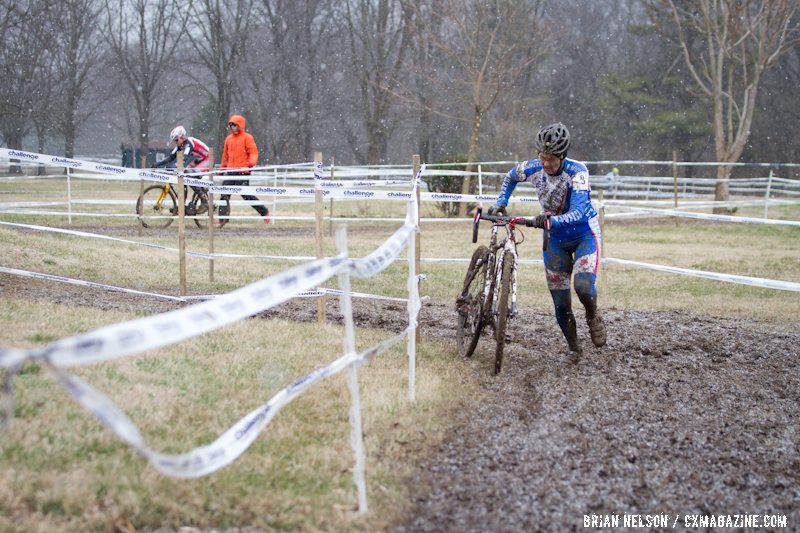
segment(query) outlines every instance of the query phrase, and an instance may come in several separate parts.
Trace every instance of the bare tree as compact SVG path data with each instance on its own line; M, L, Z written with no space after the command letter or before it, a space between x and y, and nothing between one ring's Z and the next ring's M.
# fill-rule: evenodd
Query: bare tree
M351 64L357 83L367 147L365 163L376 164L384 160L389 136L394 128L396 120L390 113L395 98L390 90L392 84L399 78L409 40L404 24L405 20L400 0L349 0L344 4L343 12ZM361 151L355 147L357 158Z
M94 74L99 71L103 48L97 45L101 8L98 0L61 0L55 4L56 8L51 13L50 21L57 45L54 49L54 79L58 81L60 94L59 107L54 116L56 129L64 137L66 157L73 157L76 136L79 128L97 108L97 102L89 103L87 97L87 90L92 82Z
M135 105L140 154L147 154L149 149L149 132L154 100L157 96L157 89L174 62L176 48L185 34L188 17L191 12L178 4L167 0L106 0L106 8L108 15L108 29L107 36L118 71L126 83Z
M321 106L317 101L324 50L328 45L326 29L329 25L331 0L309 0L302 2L291 0L261 0L260 23L250 42L254 43L262 53L247 64L248 76L250 88L256 99L256 121L267 133L269 144L277 161L307 161L312 156L316 112Z
M537 0L439 0L424 7L424 12L417 8L416 22L419 30L425 32L434 48L445 57L450 67L444 76L429 76L430 82L440 84L442 93L458 103L454 113L444 113L438 109L431 109L436 113L454 117L471 125L466 159L471 162L477 159L483 116L491 110L500 97L507 93L542 54L535 48L541 5ZM471 178L466 176L462 186L462 194L469 194ZM466 216L467 204L461 202L459 208L459 216ZM468 165L467 170L472 171L472 165Z
M234 91L237 87L237 76L240 62L244 60L254 0L198 0L193 5L188 37L197 53L196 59L202 63L213 78L213 87L206 90L205 85L191 70L188 74L196 79L197 87L207 92L214 105L215 125L212 135L212 143L217 153L221 153L225 136L226 126L233 103Z
M23 141L31 130L34 114L40 107L37 103L46 82L52 77L42 71L50 62L38 60L42 49L47 49L52 45L46 16L40 16L52 7L53 2L46 0L35 0L24 2L19 2L12 0L0 0L0 136L9 148L23 149ZM11 173L22 173L19 165L12 164L10 169Z
M716 160L722 163L736 162L741 155L750 134L758 90L765 70L774 64L779 57L800 42L800 25L795 17L799 5L797 0L699 0L679 5L673 0L663 0L673 19L685 62L696 85L704 96L710 100ZM730 197L728 188L731 166L721 165L717 168L715 200L724 201ZM690 47L689 33L695 34L702 45L696 49Z

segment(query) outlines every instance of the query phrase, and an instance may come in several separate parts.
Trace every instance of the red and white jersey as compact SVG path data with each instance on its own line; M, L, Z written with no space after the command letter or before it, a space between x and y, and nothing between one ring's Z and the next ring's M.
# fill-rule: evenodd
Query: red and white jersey
M209 170L210 149L205 143L198 139L193 137L188 137L183 146L182 151L184 155L184 160L187 164L188 168L192 168L201 171L205 171Z

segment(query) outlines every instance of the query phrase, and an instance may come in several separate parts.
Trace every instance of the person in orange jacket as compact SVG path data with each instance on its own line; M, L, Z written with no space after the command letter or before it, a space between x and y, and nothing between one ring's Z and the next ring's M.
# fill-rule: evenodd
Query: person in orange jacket
M255 166L258 160L258 150L253 136L245 131L246 120L242 115L232 115L229 120L228 127L230 131L224 143L220 169L232 168L224 174L235 176L244 176L252 174L250 170L245 170ZM264 219L265 223L269 223L269 213L267 208L260 204L251 205ZM232 185L249 186L249 179L227 179L223 181L223 186ZM224 205L220 210L219 217L225 217L229 215ZM244 200L257 201L257 196L241 195ZM231 195L222 195L223 200L229 199Z

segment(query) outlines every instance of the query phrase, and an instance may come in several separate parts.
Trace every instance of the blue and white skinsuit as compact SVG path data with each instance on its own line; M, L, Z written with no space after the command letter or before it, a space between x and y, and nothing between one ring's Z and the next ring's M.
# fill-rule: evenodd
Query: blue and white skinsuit
M549 243L543 254L547 283L554 303L556 319L572 350L580 350L577 340L576 325L571 303L570 280L574 271L575 292L586 310L587 322L598 317L595 286L601 240L598 216L591 203L588 168L582 163L565 157L558 175L550 176L545 172L538 158L523 162L510 170L504 178L497 204L505 207L517 184L523 180L535 185L543 214L549 215L545 230L549 232Z

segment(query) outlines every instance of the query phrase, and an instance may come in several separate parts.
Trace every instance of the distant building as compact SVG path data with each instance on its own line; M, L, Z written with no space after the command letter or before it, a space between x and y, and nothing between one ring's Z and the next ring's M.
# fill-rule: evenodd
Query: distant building
M146 168L150 168L154 167L156 162L164 158L171 152L172 148L166 141L150 141L148 148ZM122 159L122 167L141 168L141 150L138 144L134 147L132 143L121 143Z

